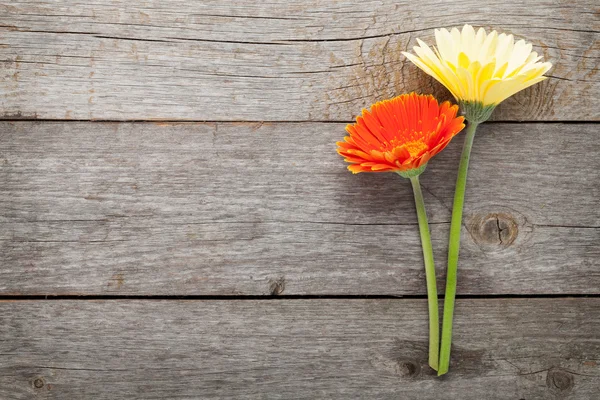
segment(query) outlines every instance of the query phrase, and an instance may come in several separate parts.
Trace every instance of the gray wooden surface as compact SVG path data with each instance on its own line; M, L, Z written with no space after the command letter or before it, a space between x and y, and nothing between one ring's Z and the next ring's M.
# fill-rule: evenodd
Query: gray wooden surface
M430 41L435 27L450 27L469 23L500 29L532 41L537 51L556 65L549 73L553 78L531 88L502 104L495 114L497 120L599 120L600 112L589 101L600 96L600 85L596 76L600 51L600 26L596 0L559 1L495 1L465 0L454 6L440 0L410 1L263 1L247 0L239 2L170 0L143 2L95 0L24 1L4 0L0 2L0 56L4 66L0 70L0 116L7 118L154 120L264 120L283 121L350 120L363 106L414 89L448 97L444 89L405 60L400 51L411 48L417 37Z
M0 124L0 201L4 209L0 234L0 294L25 294L248 295L271 294L274 282L282 282L276 294L424 294L422 258L414 207L409 183L394 174L350 174L333 143L344 135L344 124L300 123L257 124L253 123L155 124L13 122ZM599 200L600 158L586 155L600 153L600 141L596 126L583 124L484 124L476 139L467 198L459 294L600 293L600 217ZM460 138L429 164L429 170L422 176L442 289L447 237L457 160L461 147Z
M600 299L526 299L458 300L451 374L439 379L427 365L427 341L426 300L345 300L188 301L17 301L0 303L0 398L7 399L184 399L399 399L459 399L463 400L550 399L594 399L600 391L600 336Z
M457 5L442 1L244 1L0 0L0 399L303 399L596 400L600 391L600 171L599 100L600 20L596 1L464 1ZM467 190L451 373L438 379L426 365L427 321L424 275L410 184L391 174L350 174L334 149L348 121L372 102L412 90L448 98L447 92L400 55L420 38L431 41L434 28L468 24L495 28L532 41L534 49L554 64L549 79L504 102L476 136ZM463 134L431 162L422 178L442 293L453 188Z

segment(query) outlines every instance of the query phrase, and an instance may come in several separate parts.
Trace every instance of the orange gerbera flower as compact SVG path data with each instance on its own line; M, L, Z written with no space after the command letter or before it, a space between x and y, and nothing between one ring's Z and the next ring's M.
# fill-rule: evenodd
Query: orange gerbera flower
M356 117L356 123L347 125L346 130L350 135L345 137L343 142L337 142L339 154L348 162L353 164L347 168L354 173L365 172L395 172L403 174L412 170L417 174L422 172L430 158L445 148L452 138L465 127L463 117L457 117L458 106L446 101L440 105L432 95L418 95L413 92L379 102L371 106L370 111L363 109L362 116Z

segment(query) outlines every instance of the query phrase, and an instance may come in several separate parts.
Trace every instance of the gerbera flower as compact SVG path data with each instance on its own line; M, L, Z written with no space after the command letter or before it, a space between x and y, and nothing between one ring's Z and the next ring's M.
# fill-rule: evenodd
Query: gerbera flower
M429 364L434 370L438 371L439 349L439 324L437 292L433 252L424 201L418 176L424 171L429 159L445 148L452 138L464 128L464 117L457 117L458 106L445 102L440 105L432 95L418 95L413 92L373 104L370 110L363 109L362 116L356 117L356 123L347 125L346 129L349 135L345 137L343 142L337 142L339 152L351 165L347 168L354 173L365 172L395 172L411 181L415 202L424 259L427 287L429 315Z
M415 55L403 51L406 57L421 69L444 85L453 95L467 114L467 120L473 122L482 122L488 118L496 105L516 93L548 77L543 76L553 65L549 62L538 62L542 57L532 50L532 44L521 40L515 42L513 35L499 34L494 30L488 35L482 27L476 33L472 26L466 24L461 31L455 28L450 31L443 29L435 29L436 46L432 51L428 45L417 38L419 46L414 47Z
M532 45L522 40L515 43L513 35L499 34L494 30L488 35L482 27L476 33L472 26L466 24L461 31L455 28L450 31L443 29L435 30L437 47L433 51L423 42L417 39L419 46L414 47L417 56L404 52L404 55L421 69L447 87L459 103L469 125L467 129L457 177L450 230L442 336L438 368L438 375L443 375L448 371L450 358L454 304L455 300L462 220L462 216L470 155L474 137L478 124L487 120L497 105L510 96L546 78L544 74L553 66L548 62L538 62L541 58L536 52L532 52Z
M354 173L365 172L396 172L406 177L422 172L430 158L445 148L452 138L464 128L464 117L457 117L458 106L445 102L440 105L432 95L418 95L413 92L373 104L370 110L363 109L362 116L356 117L356 123L347 125L346 130L349 134L342 142L337 142L339 154L348 162L353 164L347 168Z

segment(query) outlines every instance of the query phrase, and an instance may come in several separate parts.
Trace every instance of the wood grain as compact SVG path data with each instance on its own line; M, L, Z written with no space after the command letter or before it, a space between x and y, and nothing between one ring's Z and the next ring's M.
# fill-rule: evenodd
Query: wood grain
M465 400L546 399L594 399L600 391L598 356L600 352L600 299L498 299L460 300L457 305L454 348L450 373L443 378L436 378L427 365L427 312L425 300L345 300L199 301L13 301L0 303L0 399L111 399L289 399L407 399L440 398Z
M95 123L3 122L0 127L0 291L4 295L118 294L122 295L425 294L425 288L418 232L410 185L394 174L349 174L333 143L344 135L344 124L318 123ZM599 293L600 227L599 191L600 143L594 124L524 124L484 123L475 141L467 192L459 284L459 294L498 294ZM431 163L422 178L431 226L441 290L454 183L462 135Z
M597 2L592 0L560 1L500 2L462 1L459 6L436 0L414 2L390 0L376 1L243 1L234 3L217 1L187 2L177 0L142 2L92 0L83 2L74 0L36 1L0 0L0 117L7 119L159 120L348 121L364 107L378 100L414 90L434 93L442 98L449 98L445 89L407 62L400 52L412 47L418 37L431 42L434 28L460 26L465 23L502 30L533 42L536 50L556 66L549 72L552 78L527 90L502 104L494 114L497 120L600 120L599 108L590 106L590 99L600 98L600 82L597 77L600 48Z

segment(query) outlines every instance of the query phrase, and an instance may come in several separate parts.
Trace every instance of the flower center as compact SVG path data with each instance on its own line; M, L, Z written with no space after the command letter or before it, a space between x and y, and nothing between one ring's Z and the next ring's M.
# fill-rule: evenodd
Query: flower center
M414 140L416 141L412 141L404 143L401 147L404 147L409 153L411 157L415 157L419 155L424 151L428 149L428 147L423 141L419 140Z
M409 135L403 135L402 139L395 137L388 142L382 145L380 151L388 153L393 153L395 149L405 149L409 154L412 159L420 155L425 151L426 151L430 148L426 143L426 137L431 135L433 133L427 134L423 134L423 132L414 132ZM408 141L406 139L414 139Z

